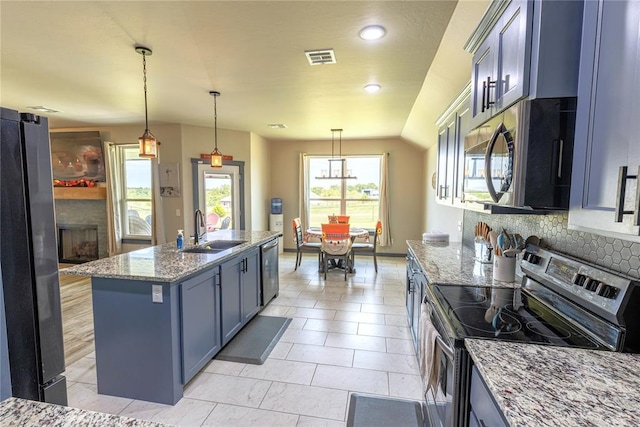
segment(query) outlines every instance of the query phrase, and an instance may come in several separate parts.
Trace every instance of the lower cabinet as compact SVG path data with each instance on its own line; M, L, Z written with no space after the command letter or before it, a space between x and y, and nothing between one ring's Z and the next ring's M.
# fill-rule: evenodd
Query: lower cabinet
M257 314L260 308L260 294L259 252L256 248L246 252L241 256L225 262L220 267L221 293L221 315L222 345L227 344L253 316Z
M217 266L181 283L180 294L180 301L182 317L181 329L182 339L182 367L183 383L185 384L198 373L201 368L212 359L215 354L220 350L222 344L219 312L220 290L218 284Z
M418 338L420 317L422 300L424 297L425 288L427 284L426 278L422 272L415 259L412 255L409 254L407 266L406 303L408 319L414 343L414 348L418 351L417 347L419 342Z
M476 366L473 366L471 380L469 426L474 427L476 426L481 427L489 426L494 427L507 427L508 423L505 421L501 411L495 402L492 396L480 374Z

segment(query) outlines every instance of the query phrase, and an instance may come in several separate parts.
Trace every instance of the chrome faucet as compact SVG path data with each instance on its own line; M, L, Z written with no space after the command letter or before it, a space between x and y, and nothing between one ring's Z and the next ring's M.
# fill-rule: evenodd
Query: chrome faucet
M205 227L205 224L203 212L199 209L195 209L194 220L194 244L198 244L199 240L206 232L206 227L204 232L200 234L200 227Z

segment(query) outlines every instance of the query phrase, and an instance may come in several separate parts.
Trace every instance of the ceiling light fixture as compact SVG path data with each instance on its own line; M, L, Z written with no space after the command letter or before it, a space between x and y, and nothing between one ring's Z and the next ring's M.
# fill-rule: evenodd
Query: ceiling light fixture
M321 170L321 176L316 176L316 179L356 179L357 177L351 175L351 171L345 169L346 158L343 158L341 154L341 136L343 129L331 129L332 135L332 150L331 157L329 160L329 170ZM334 158L334 144L335 140L334 136L335 132L339 132L339 154L338 158Z
M139 156L147 158L157 158L157 147L159 143L153 134L149 131L148 120L147 97L146 59L146 56L152 55L152 51L146 47L140 46L136 46L135 51L143 56L143 72L144 92L145 114L145 130L143 135L138 138L139 146Z
M58 113L63 111L53 109L48 107L42 106L28 106L25 108L31 109L35 111L46 113Z
M376 40L380 39L385 36L386 32L383 26L377 25L370 25L372 26L367 26L362 29L359 33L360 37L365 40Z
M210 91L209 94L214 97L214 149L211 153L210 162L211 167L216 168L220 168L224 165L222 163L223 157L222 153L218 150L217 141L217 103L216 101L218 96L220 96L220 92L216 91Z
M371 94L379 92L381 89L381 85L377 84L368 84L364 86L364 90L368 93L372 93Z
M270 123L272 124L267 124L268 127L272 129L284 129L288 127L284 124L280 123Z

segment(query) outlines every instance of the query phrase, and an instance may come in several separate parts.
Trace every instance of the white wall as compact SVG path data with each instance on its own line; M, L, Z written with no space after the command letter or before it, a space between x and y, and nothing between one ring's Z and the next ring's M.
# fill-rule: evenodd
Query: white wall
M342 155L366 155L390 153L389 160L390 202L392 207L391 222L393 245L389 247L379 247L380 253L406 253L406 240L421 240L424 201L423 150L398 138L388 138L384 139L358 140L342 140ZM300 153L327 155L331 153L331 141L271 141L271 192L274 196L283 198L284 228L284 248L295 249L291 224L294 217L299 216L299 159Z
M436 191L431 184L432 175L437 171L437 145L433 145L424 155L424 168L426 172L425 177L426 196L424 208L426 213L425 218L424 231L428 232L435 231L439 231L449 234L449 242L458 242L462 241L462 237L463 209L441 205L436 202Z
M271 177L270 170L271 164L270 159L271 155L269 142L258 135L250 133L251 169L250 174L251 180L246 187L250 189L251 207L251 214L252 222L246 224L247 230L264 231L269 229L269 215L271 192Z
M182 130L182 164L185 165L183 176L189 181L183 196L184 209L187 214L185 220L185 232L190 235L194 234L193 214L195 210L193 203L192 173L191 158L199 158L201 154L209 154L214 149L214 128L183 125ZM218 128L218 149L225 155L231 155L235 161L244 161L245 183L245 227L249 227L251 223L251 161L250 134L246 132L236 131Z

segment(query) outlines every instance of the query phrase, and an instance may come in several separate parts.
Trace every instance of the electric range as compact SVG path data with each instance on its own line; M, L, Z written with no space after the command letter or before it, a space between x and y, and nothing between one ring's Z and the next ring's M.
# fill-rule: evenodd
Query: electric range
M425 398L431 424L439 427L467 426L469 422L469 393L472 362L464 346L464 338L503 340L533 344L592 349L596 350L640 353L640 287L638 281L568 256L529 245L520 266L524 274L520 286L488 287L448 284L429 284L426 289L423 312L427 314L429 323L437 333L431 356L436 361L435 374L424 380L428 383Z

